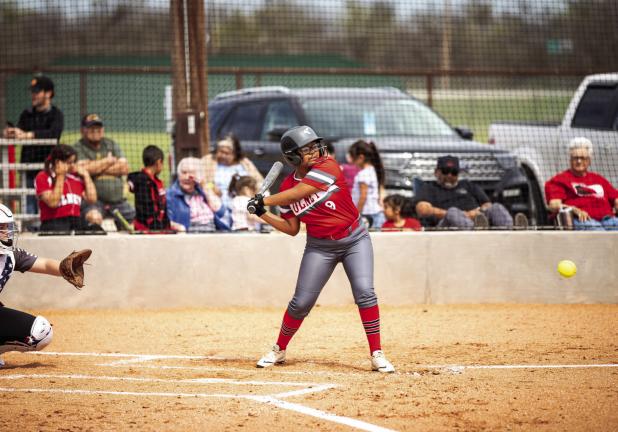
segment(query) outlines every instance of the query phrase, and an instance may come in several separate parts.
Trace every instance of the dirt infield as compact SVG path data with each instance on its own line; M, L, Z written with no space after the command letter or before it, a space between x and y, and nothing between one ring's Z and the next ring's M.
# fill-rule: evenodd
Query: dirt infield
M6 366L0 370L0 430L270 430L424 430L617 430L618 422L618 305L536 306L437 306L387 307L382 309L383 348L398 370L396 374L386 376L370 372L366 341L356 309L316 307L288 348L287 364L265 370L255 369L255 362L274 342L284 309L203 309L164 311L42 311L54 325L54 341L43 354L5 353Z

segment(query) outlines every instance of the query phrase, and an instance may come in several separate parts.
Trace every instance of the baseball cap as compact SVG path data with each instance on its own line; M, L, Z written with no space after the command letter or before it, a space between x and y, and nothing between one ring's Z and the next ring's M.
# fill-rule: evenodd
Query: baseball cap
M103 126L103 122L101 118L98 114L92 113L90 114L86 114L82 119L81 123L82 127L101 126Z
M54 85L53 81L49 78L45 76L36 76L32 78L30 84L30 88L32 92L47 91L54 91Z
M447 155L448 156L443 156L438 158L437 161L437 168L440 169L446 168L451 169L459 170L460 169L458 157Z

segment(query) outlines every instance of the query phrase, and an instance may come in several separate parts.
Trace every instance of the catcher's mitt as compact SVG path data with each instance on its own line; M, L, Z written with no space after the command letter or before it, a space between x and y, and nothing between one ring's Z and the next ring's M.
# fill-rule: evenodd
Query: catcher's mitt
M86 249L78 251L74 251L62 260L59 265L61 276L78 289L81 289L84 285L84 270L83 266L85 262L90 256L92 252L90 249Z

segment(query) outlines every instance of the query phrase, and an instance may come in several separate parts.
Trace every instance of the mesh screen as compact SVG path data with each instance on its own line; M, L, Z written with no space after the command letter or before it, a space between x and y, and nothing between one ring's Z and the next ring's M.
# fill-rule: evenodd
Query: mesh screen
M110 0L3 1L0 8L0 117L4 129L0 201L12 207L23 228L56 230L127 229L122 219L112 215L118 209L132 227L137 207L137 229L167 230L177 224L199 231L233 229L234 199L253 193L228 187L234 173L259 179L252 166L264 176L274 161L281 159L278 139L285 128L306 123L327 139L354 190L355 161L349 161L349 147L359 139L374 143L382 159L374 171L385 174L380 186L360 182L373 191L361 212L371 221L385 208L380 199L395 194L406 199L387 200L387 217L392 219L393 205L406 217L417 217L427 229L450 228L443 212L418 208L419 195L434 208L448 210L448 204L430 185L436 180L437 159L448 154L459 158L458 187L470 181L469 194L478 187L489 201L503 205L508 218L496 218L483 207L489 226L510 227L519 212L526 216L529 227L560 227L564 224L611 226L618 196L618 67L613 48L618 46L618 4L612 0L331 0L213 0L200 3L194 0L145 0L126 2ZM204 202L191 201L184 189L182 217L168 224L169 202L163 203L164 189L173 187L179 162L188 155L199 159L187 162L185 175L195 177L206 191ZM70 192L56 188L55 159L43 165L56 141L74 148L77 142L77 163L69 164L65 178L77 177ZM221 154L206 155L230 132L236 135L251 167L234 155L227 163ZM485 227L485 223L467 203L452 226ZM153 145L162 151L162 165L142 173L144 149ZM53 83L52 105L62 112L61 126L45 100L50 88L43 75ZM130 173L141 174L148 187L131 190ZM242 219L238 229L261 229L259 222ZM88 195L89 184L80 173L88 170L98 196ZM87 136L87 129L98 129L105 142ZM73 216L68 225L56 225L48 220ZM85 115L96 114L98 120L85 128ZM574 208L557 218L557 213L564 204ZM84 221L86 210L96 215ZM219 202L229 209L219 213ZM200 98L201 85L208 95ZM608 74L586 80L592 74Z

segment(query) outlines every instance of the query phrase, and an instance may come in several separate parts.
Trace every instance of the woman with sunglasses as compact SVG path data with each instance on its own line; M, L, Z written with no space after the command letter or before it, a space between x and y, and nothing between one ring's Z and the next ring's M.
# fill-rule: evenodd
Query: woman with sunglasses
M255 214L281 232L294 236L299 232L301 221L307 226L307 242L301 264L295 292L284 315L278 339L272 349L258 361L257 367L266 368L285 361L287 345L315 304L320 293L338 263L342 263L351 284L352 290L368 340L371 357L372 370L387 373L394 372L394 367L385 357L380 345L380 318L378 304L373 285L373 250L369 235L363 224L359 223L360 215L353 201L338 163L328 155L322 139L308 126L297 126L287 131L281 138L281 148L284 158L296 169L281 183L280 192L268 197L257 195L249 201L248 211L256 209ZM265 206L279 206L281 216L266 211Z

